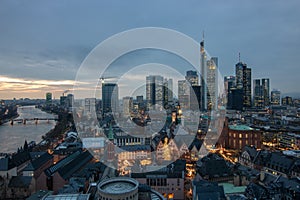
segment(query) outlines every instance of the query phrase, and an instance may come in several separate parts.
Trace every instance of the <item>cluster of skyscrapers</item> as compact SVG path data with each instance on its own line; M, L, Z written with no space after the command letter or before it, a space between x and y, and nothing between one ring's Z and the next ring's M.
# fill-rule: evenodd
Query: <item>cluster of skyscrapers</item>
M252 107L255 108L264 108L270 105L280 105L281 99L281 95L280 91L276 90L270 91L270 79L268 78L257 79L253 79L253 87L252 84L252 73L250 68L243 62L239 61L235 66L235 76L228 76L224 77L225 91L227 95L227 108L237 110L244 110Z

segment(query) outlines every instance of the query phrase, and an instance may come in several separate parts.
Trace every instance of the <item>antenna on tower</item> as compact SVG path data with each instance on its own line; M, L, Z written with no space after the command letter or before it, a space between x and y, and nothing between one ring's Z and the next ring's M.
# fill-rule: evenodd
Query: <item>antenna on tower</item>
M239 63L240 61L240 53L239 51L238 57Z
M203 29L202 36L202 41L204 41L204 35L205 37L204 31Z

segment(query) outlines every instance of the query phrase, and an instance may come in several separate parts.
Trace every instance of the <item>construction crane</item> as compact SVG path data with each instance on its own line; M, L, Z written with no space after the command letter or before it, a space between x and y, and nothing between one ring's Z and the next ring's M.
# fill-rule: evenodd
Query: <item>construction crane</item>
M106 77L108 76L103 77L105 76L102 76L98 79L101 81L102 85L106 79L113 79L118 78L116 76Z
M70 89L66 90L62 93L62 96L65 96L66 93L70 91L68 90Z

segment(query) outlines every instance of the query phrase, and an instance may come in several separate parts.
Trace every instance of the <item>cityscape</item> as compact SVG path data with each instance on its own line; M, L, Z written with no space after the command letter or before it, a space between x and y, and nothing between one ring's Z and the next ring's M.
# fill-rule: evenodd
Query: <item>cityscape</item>
M294 81L298 76L297 70L289 72L289 77L285 77L285 69L281 69L282 76L278 78L271 70L277 71L275 64L266 74L261 67L254 67L261 61L253 59L245 46L238 51L229 52L231 48L217 43L218 49L226 48L228 54L236 54L230 59L207 50L216 43L210 41L222 39L212 37L209 31L196 29L201 38L194 39L176 30L156 27L139 27L133 30L130 26L126 29L109 35L108 31L102 42L84 53L78 69L64 69L57 60L40 67L37 63L25 64L32 58L24 56L24 66L34 74L27 75L24 70L9 72L9 67L1 69L0 84L0 199L52 200L56 199L101 200L152 200L227 200L268 199L289 200L300 199L300 97L297 85ZM294 6L276 2L270 10L280 8L289 12ZM150 47L159 47L155 42L177 49L166 54L167 48L162 48L157 51L149 50ZM147 45L130 51L131 45L144 40ZM67 11L63 3L56 7L51 4L50 9ZM2 6L19 8L20 5L15 5L5 2ZM74 80L64 73L76 71ZM121 44L121 37L127 38L131 33L133 37ZM1 65L9 61L8 57L3 57ZM47 73L48 68L53 68L55 74ZM131 11L131 3L123 7ZM45 70L45 75L38 70L37 66ZM0 34L0 43L6 38ZM278 56L279 63L286 58ZM287 88L289 80L294 87ZM121 48L130 49L124 53ZM0 48L5 56L5 48ZM249 8L239 7L245 11ZM112 13L118 13L112 8ZM181 5L177 2L174 7Z

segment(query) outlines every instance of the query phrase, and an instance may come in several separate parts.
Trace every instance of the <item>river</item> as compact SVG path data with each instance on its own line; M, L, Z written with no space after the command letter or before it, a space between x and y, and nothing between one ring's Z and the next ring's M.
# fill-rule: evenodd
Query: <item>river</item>
M15 122L12 126L9 122L0 126L0 153L12 153L17 151L18 147L23 146L25 141L29 142L34 141L38 144L42 139L41 137L44 135L55 126L56 122L51 120L48 122L46 119L45 121L41 120L36 125L35 121L27 121L26 124ZM44 112L34 106L24 106L18 108L19 119L28 118L54 118L54 115Z

